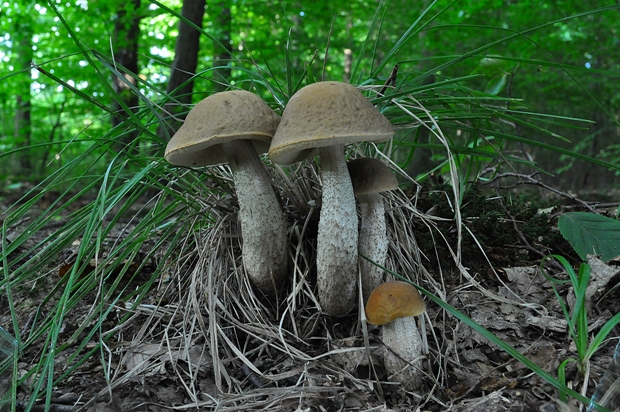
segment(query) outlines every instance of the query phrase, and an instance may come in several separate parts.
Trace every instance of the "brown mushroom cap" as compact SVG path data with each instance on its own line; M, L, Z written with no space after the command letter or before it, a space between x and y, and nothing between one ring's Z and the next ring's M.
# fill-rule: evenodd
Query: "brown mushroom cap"
M425 311L425 304L421 296L415 287L408 283L400 281L391 281L383 283L375 288L371 293L366 304L366 316L369 323L377 325L383 325L391 322L399 318L419 315Z
M389 120L379 112L357 88L349 84L340 82L319 82L304 87L292 96L284 110L282 120L273 138L269 151L269 156L274 163L289 164L304 160L315 148L360 142L379 142L387 140L393 136L394 130Z
M398 181L396 177L390 170L386 164L377 158L360 158L348 162L347 165L352 182L354 193L357 195L362 195L378 193L391 190L398 189Z
M225 155L218 145L241 139L251 140L258 154L267 152L274 133L281 118L258 96L253 93L243 90L233 90L214 94L199 102L188 114L183 125L171 139L166 147L165 158L172 164L189 167L194 166L208 166L227 162Z

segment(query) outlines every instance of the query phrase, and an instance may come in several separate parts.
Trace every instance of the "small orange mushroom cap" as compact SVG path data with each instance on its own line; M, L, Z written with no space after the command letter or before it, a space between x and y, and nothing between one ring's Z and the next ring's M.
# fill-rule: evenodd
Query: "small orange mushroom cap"
M365 307L367 321L372 324L381 325L389 323L399 318L419 315L425 311L425 304L420 294L415 287L408 283L400 281L391 281L380 284L372 291L369 297Z

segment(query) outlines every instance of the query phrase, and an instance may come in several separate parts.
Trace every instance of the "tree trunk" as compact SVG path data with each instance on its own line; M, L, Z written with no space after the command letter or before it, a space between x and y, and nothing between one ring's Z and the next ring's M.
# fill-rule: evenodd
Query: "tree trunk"
M231 19L230 0L219 0L212 8L209 15L216 16L215 38L219 41L220 45L215 44L215 51L213 59L213 67L218 68L214 73L214 85L215 91L222 91L227 89L230 83L231 75L230 63L232 59L231 30Z
M182 20L179 23L179 33L177 37L175 48L175 58L172 65L170 78L167 89L170 100L165 106L164 121L157 134L163 138L169 138L180 126L180 122L174 120L178 113L183 112L187 105L191 104L194 84L192 78L195 74L200 46L200 32ZM180 15L202 29L205 6L205 0L184 0Z
M136 113L139 103L138 95L130 87L127 82L137 86L138 66L138 45L140 33L141 7L141 0L129 0L119 4L119 9L116 15L113 40L114 52L114 61L120 66L118 70L123 77L115 75L113 79L113 87L118 96L131 112ZM116 115L112 116L112 125L117 126L131 115L123 108L120 101L114 100L112 107ZM138 134L137 129L124 135L116 146L117 151L123 150L130 145Z
M27 11L24 14L16 16L14 23L15 32L11 34L16 46L16 70L26 70L24 73L15 78L16 107L14 121L14 127L15 147L26 147L31 146L31 87L32 79L30 73L30 69L33 57L33 47L32 40L33 34L32 21ZM32 174L32 163L30 159L31 154L31 150L19 151L19 162L20 172L30 175Z
M352 68L353 60L353 54L351 49L347 48L345 49L344 50L344 65L343 82L348 83L350 83L350 77Z

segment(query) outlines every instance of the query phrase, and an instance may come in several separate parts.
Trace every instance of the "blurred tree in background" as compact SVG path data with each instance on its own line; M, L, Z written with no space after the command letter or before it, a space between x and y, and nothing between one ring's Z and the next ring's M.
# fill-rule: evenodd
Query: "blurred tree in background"
M514 116L528 114L534 126L545 113L567 117L566 122L545 128L566 139L561 142L551 135L505 122L506 131L618 165L620 157L618 115L620 108L618 81L620 70L616 55L619 39L617 22L620 12L615 2L571 1L554 2L491 0L473 2L421 1L316 1L312 2L224 0L206 3L202 0L145 0L119 1L54 0L49 2L23 1L2 3L0 50L0 147L5 156L0 168L0 178L7 183L29 180L37 183L101 136L117 136L112 146L101 141L102 153L93 153L93 162L131 145L140 130L132 125L145 120L143 109L158 111L159 120L147 122L154 139L133 148L134 153L160 152L191 104L227 86L249 88L259 72L274 84L322 79L378 84L385 82L394 65L382 65L382 56L394 51L399 65L398 81L432 89L434 83L457 77L472 90L522 101ZM559 177L565 189L606 188L618 181L614 171L596 169L573 157L513 143L501 149L524 151L543 170ZM413 159L396 159L416 177L439 163L431 149L419 150ZM477 146L497 136L463 137L463 130L446 130L455 144ZM403 43L398 40L419 19L415 34ZM400 136L416 143L430 143L422 132L418 137ZM590 120L588 128L572 121L574 117ZM496 63L484 57L502 56ZM457 57L458 64L442 65ZM96 166L105 170L105 161Z

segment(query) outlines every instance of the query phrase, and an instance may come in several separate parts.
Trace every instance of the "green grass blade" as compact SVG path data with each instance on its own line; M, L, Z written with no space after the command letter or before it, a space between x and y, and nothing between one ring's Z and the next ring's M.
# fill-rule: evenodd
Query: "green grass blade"
M411 284L430 300L458 319L507 353L512 357L522 363L555 388L560 392L571 396L586 405L590 404L591 400L563 384L515 349L507 343L446 302L441 299L428 290L420 286L413 283L408 279L380 265L377 265L390 274L401 280ZM611 412L604 408L599 406L598 410L606 412Z

